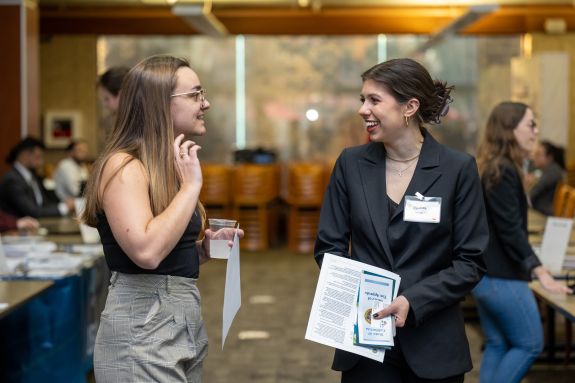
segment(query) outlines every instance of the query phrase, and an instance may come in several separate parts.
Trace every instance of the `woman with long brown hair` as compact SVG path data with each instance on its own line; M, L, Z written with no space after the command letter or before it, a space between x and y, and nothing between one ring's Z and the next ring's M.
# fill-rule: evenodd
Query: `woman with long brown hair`
M480 382L491 383L503 382L511 383L520 381L543 348L543 335L539 314L534 297L528 286L528 281L533 277L537 278L544 288L555 293L572 292L566 286L556 281L542 265L529 244L527 230L527 198L523 185L523 163L535 145L538 131L536 127L533 111L526 104L515 102L503 102L494 108L489 118L478 149L477 161L482 182L490 233L490 241L484 257L487 268L487 273L473 291L485 337L485 347L480 372Z
M207 338L200 313L200 296L196 284L200 264L209 259L209 240L200 240L205 221L205 214L199 199L203 179L197 152L202 149L188 137L205 135L204 115L210 106L197 75L184 60L168 56L153 56L137 64L124 78L116 124L103 153L96 163L86 190L86 207L81 218L88 224L97 227L101 237L107 263L112 273L107 301L102 315L94 352L94 369L97 382L138 381L177 382L200 382L202 361L207 353ZM222 238L232 239L235 230L227 229ZM205 236L209 239L213 233L205 229Z

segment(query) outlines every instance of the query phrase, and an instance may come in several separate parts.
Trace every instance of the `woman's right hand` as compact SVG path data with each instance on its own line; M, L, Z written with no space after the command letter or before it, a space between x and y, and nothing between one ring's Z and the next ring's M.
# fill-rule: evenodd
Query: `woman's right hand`
M17 229L21 231L33 231L38 230L40 226L38 220L34 218L28 216L17 219Z
M184 139L184 135L180 134L175 140L173 145L175 162L176 167L182 186L189 185L199 186L201 187L203 180L200 164L197 154L197 152L202 148L194 142L189 140L182 142Z

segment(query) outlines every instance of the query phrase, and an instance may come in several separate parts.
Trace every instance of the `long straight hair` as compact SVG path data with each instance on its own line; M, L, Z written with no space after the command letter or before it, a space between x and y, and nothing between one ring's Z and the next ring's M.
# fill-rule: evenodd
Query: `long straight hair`
M96 162L85 191L86 206L80 219L89 225L96 226L98 222L98 213L102 211L102 197L110 181L101 187L103 170L111 156L117 153L127 153L129 157L109 180L114 177L130 162L135 159L141 161L148 177L150 202L152 212L155 217L166 209L180 188L180 182L174 164L175 160L173 150L174 135L170 107L170 97L176 86L176 71L182 67L190 67L186 60L169 56L153 56L140 62L129 71L124 80L120 97L117 119L106 146L102 154ZM204 225L205 213L203 207L198 200L198 207L202 216L202 229Z
M493 109L488 119L487 124L478 148L477 159L479 173L486 190L490 190L495 184L499 182L501 177L503 164L511 162L521 176L523 176L523 166L524 154L517 141L513 132L525 115L529 105L518 102L502 102Z

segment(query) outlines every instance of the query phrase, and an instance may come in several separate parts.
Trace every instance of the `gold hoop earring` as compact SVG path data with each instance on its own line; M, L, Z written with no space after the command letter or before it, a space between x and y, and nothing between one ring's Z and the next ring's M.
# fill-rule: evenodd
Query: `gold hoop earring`
M408 116L404 116L405 122L405 127L407 128L409 125L409 118Z

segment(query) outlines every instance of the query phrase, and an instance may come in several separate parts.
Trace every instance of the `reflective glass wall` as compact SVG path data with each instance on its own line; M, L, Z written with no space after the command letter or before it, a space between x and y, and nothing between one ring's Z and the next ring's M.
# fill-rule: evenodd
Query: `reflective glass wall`
M478 134L491 108L497 103L510 97L510 59L521 55L520 37L459 37L446 39L426 49L420 49L428 37L403 36L291 37L261 37L255 36L219 38L195 37L106 37L100 38L98 53L99 73L113 65L132 65L149 55L167 53L188 58L208 92L208 97L212 106L206 120L208 134L201 139L203 161L231 163L234 149L262 147L276 152L280 160L332 161L344 147L361 144L368 140L358 113L361 73L381 60L399 57L413 57L425 65L433 76L455 86L454 102L442 125L432 127L433 134L440 140L453 147L473 153L476 146Z

